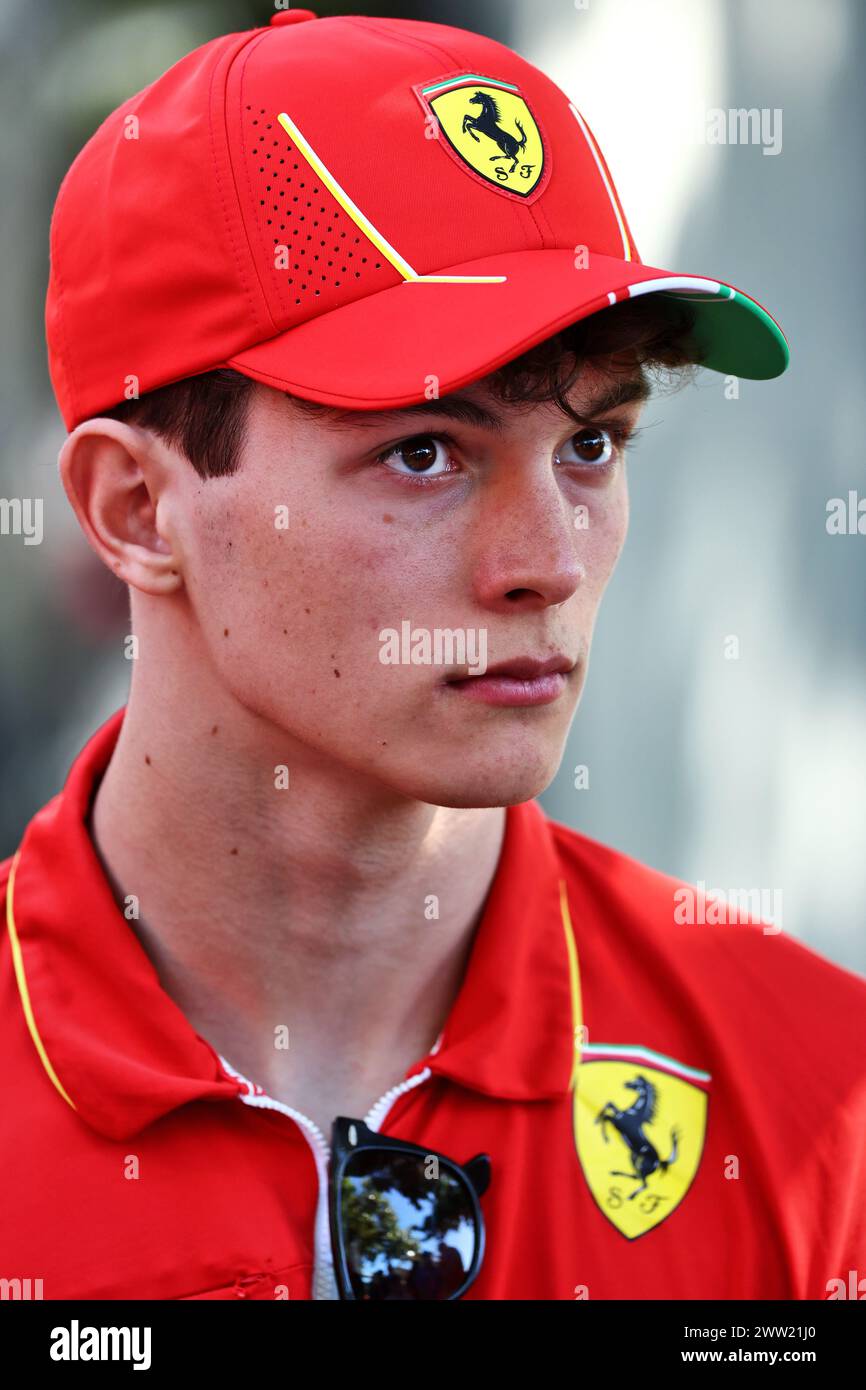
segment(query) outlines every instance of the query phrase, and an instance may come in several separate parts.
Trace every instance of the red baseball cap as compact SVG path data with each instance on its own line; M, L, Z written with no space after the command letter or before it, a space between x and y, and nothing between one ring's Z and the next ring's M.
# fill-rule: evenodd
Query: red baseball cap
M506 46L474 33L441 24L351 15L319 19L307 9L276 12L268 26L217 38L192 52L106 119L75 160L62 185L53 216L46 320L51 380L68 429L123 400L188 376L226 366L291 394L355 410L396 408L455 390L487 374L573 321L640 294L688 300L696 316L692 339L696 361L725 374L765 380L784 372L789 357L786 337L762 304L726 283L643 264L608 168L584 115L549 78Z

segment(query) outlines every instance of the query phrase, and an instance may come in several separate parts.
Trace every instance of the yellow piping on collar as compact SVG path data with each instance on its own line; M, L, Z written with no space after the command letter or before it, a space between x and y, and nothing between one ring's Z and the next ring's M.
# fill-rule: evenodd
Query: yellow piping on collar
M560 905L568 955L572 1006L574 1058L569 1084L569 1091L576 1086L581 1057L581 1046L583 1026L583 1020L579 965L575 939L569 909L566 884L564 880L560 880Z
M20 848L13 859L6 891L7 922L12 952L13 963L26 1021L34 1044L44 1068L52 1083L67 1103L76 1111L77 1108L57 1076L50 1061L38 1031L32 1009L24 970L22 953L13 916L13 890L15 873L20 856Z

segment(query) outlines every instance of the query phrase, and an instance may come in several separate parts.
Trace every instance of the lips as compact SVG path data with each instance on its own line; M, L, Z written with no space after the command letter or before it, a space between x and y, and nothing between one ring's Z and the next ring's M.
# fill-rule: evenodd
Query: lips
M466 698L501 707L529 706L550 704L559 698L567 688L567 677L577 663L561 654L545 659L521 656L489 667L483 674L452 679L445 682L448 689Z
M563 655L559 654L545 660L541 660L528 657L520 657L488 667L482 676L474 678L479 679L491 676L506 676L517 680L530 681L542 676L557 673L566 673L572 669L576 663Z

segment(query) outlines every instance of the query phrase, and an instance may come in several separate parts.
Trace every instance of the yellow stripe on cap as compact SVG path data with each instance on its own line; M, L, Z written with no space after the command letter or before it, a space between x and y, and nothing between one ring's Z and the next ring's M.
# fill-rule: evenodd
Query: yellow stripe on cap
M408 279L405 283L431 282L454 283L497 283L506 281L507 276L470 276L431 274L427 275L418 275Z
M20 855L20 850L14 855L7 886L7 923L16 978L29 1031L43 1066L52 1083L67 1103L76 1111L77 1108L58 1078L50 1061L37 1028L31 1005L24 969L22 953L13 915L13 891L15 874Z
M368 219L323 162L289 116L284 112L277 115L278 122L289 135L335 199L355 224L408 283L428 281L455 283L497 283L506 280L506 276L479 276L419 275Z

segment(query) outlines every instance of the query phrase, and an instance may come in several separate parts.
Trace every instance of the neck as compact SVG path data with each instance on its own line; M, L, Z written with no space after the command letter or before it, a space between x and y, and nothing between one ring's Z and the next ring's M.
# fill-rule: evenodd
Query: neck
M175 693L164 669L153 691L139 663L117 746L96 793L89 828L118 901L135 894L140 914L132 923L165 988L203 1038L271 1094L299 1107L305 1089L324 1098L332 1079L351 1072L356 1093L331 1095L332 1106L358 1106L369 1092L371 1104L431 1048L456 997L500 852L505 818L503 809L444 809L406 799L292 741L283 731L233 702L221 688ZM278 768L290 767L289 787L281 788Z

